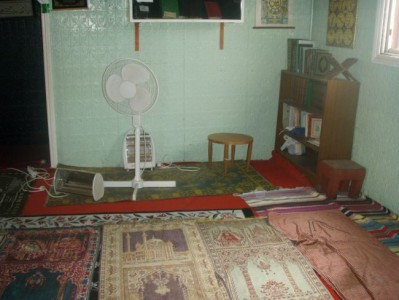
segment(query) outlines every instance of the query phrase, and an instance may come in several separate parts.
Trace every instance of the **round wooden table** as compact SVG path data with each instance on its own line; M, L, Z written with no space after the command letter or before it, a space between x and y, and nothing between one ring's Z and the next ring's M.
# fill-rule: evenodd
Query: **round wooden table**
M211 167L212 165L213 143L220 144L224 144L224 175L226 175L228 166L229 158L229 146L231 146L231 162L235 161L234 160L235 152L235 145L248 145L247 148L246 166L248 170L248 168L250 163L252 152L253 138L249 135L233 133L216 133L208 135L208 162Z

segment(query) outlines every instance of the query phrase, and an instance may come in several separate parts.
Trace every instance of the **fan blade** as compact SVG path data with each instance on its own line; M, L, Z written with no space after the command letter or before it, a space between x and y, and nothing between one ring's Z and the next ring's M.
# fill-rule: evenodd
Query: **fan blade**
M134 112L143 112L150 108L152 103L151 98L149 91L145 88L141 86L137 86L136 93L135 97L131 99L129 103L131 108Z
M124 66L121 71L122 77L125 80L127 80L137 84L143 83L147 82L150 78L150 73L146 68L142 66L137 64L132 63Z
M108 98L114 102L119 103L125 100L125 99L120 93L120 86L122 82L122 78L119 75L113 74L106 79L106 91Z
M121 95L126 99L128 99L133 98L136 94L136 85L133 83L129 81L123 81L120 85L119 90Z

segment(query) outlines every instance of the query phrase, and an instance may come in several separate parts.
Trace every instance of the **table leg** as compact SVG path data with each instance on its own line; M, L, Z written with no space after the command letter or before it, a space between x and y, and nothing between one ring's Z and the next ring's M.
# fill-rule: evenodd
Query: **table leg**
M231 156L231 162L233 162L235 158L235 149L236 149L235 145L232 145Z
M212 165L213 148L213 143L210 141L208 141L208 164L210 168Z
M247 157L246 166L247 170L249 167L252 155L252 151L253 141L250 141L248 144L247 153Z
M225 177L227 175L227 171L229 156L229 146L230 145L226 144L224 146L224 173Z

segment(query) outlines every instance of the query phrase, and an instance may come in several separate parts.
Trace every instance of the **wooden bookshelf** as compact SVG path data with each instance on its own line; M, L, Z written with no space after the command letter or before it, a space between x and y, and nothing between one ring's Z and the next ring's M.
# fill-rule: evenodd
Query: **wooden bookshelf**
M139 2L136 0L129 0L129 16L130 22L134 23L134 27L135 43L134 47L135 51L140 51L140 23L168 23L172 22L177 23L219 23L219 48L224 50L224 34L225 28L224 23L242 23L244 20L244 0L237 1L229 0L170 0L154 0L151 2ZM207 2L218 6L221 14L220 18L213 15L209 15L209 7L207 8ZM163 1L168 4L168 7L175 7L175 9L169 9L169 11L165 11L162 6ZM195 3L197 7L193 9ZM183 7L188 5L191 7Z
M193 0L187 1L183 0L155 0L149 3L145 2L139 2L136 0L129 0L129 10L130 22L138 23L153 22L199 22L203 23L209 22L213 23L230 22L236 23L239 22L243 22L244 0L240 0L239 2L231 0ZM208 16L209 12L207 9L206 2L209 2L219 7L221 14L220 18L213 16ZM162 4L167 3L167 12L162 5Z
M326 79L305 75L307 74L291 72L284 70L281 73L280 89L276 130L275 145L275 150L280 153L301 170L303 171L312 183L316 184L316 171L318 162L327 159L351 159L356 114L359 91L359 82L340 79ZM318 116L322 118L322 122L319 146L309 143L309 138L301 135L297 135L290 133L285 129L287 125L283 115L287 105L295 107L300 111L304 111ZM304 145L305 153L301 155L290 155L287 150L281 151L281 146L285 143L284 136L285 134Z

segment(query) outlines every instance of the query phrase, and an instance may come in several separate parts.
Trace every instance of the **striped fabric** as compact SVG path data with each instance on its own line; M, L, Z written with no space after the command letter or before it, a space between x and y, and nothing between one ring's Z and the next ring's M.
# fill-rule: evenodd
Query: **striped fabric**
M341 210L345 215L365 229L393 252L399 255L399 216L376 201L366 196L362 196L357 199L353 199L344 194L339 194L336 200L327 200L326 196L317 192L314 188L308 187L298 187L300 188L274 190L270 191L257 191L250 193L242 194L241 196L255 212L257 216L268 216L268 213L273 210L288 212L320 211L334 207Z

